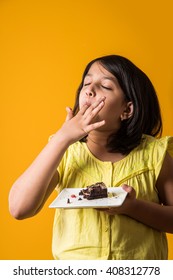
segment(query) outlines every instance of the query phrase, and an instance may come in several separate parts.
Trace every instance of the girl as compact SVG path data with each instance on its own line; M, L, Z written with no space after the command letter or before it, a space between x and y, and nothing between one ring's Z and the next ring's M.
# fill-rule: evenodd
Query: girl
M12 187L9 197L10 212L16 219L24 219L37 214L41 209L49 196L56 187L59 193L65 187L81 188L96 182L103 181L109 187L122 185L128 194L123 206L106 209L75 209L71 210L57 209L55 215L53 230L53 254L55 259L98 259L102 260L153 259L167 259L167 242L165 232L173 233L173 160L170 155L173 151L173 142L171 137L157 138L154 137L161 135L162 123L158 100L154 89L149 79L142 71L126 58L116 55L112 55L94 59L86 67L78 90L74 109L67 108L67 120L56 133L27 170L19 177Z

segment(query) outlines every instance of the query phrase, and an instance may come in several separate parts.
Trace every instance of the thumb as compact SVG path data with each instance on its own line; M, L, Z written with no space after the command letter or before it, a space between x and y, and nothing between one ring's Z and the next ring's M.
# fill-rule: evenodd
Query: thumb
M122 187L128 194L129 197L134 198L136 197L136 192L134 188L128 185L124 184L123 183Z
M128 185L124 184L123 183L122 188L128 193L130 193L132 191L132 187Z
M68 121L73 118L73 112L71 108L70 107L66 107L67 116L66 117L66 121Z

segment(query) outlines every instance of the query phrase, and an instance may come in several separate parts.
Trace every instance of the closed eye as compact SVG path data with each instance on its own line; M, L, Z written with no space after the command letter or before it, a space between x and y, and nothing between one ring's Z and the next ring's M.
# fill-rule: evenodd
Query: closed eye
M112 90L112 88L101 85L103 86L101 87L107 90Z
M90 85L90 83L86 83L82 86L86 86Z

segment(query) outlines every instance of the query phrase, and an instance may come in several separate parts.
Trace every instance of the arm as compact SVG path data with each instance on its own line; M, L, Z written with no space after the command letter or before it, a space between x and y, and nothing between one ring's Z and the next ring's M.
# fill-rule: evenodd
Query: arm
M9 208L10 212L14 217L18 219L22 219L30 217L38 213L51 193L54 189L58 182L58 177L57 168L65 152L70 145L82 138L86 135L92 130L104 125L104 120L99 122L94 122L94 118L102 108L104 105L104 98L100 98L99 100L90 105L85 104L81 109L76 116L73 117L72 109L67 108L67 113L68 113L66 121L60 129L49 142L40 153L33 162L28 168L16 181L13 185L10 191L9 196Z
M128 186L122 186L128 193L127 199L121 207L108 209L107 212L112 215L115 214L123 214L128 216L138 221L159 231L167 232L169 233L173 233L173 160L167 153L160 173L158 178L156 187L157 187L161 204L156 203L142 200L136 198L135 192L133 188Z

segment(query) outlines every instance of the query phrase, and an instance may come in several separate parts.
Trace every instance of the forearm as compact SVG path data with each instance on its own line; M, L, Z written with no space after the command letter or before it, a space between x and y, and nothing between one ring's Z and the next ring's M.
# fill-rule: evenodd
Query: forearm
M173 233L173 206L165 206L155 203L137 199L135 199L131 205L128 209L129 210L125 210L124 214L140 222L157 230L160 231L166 232Z
M49 185L62 158L65 152L69 145L69 144L58 132L44 148L28 168L16 181L13 185L10 192L9 197L9 206L11 214L17 218L30 216L34 215L40 207L43 201L48 190Z

